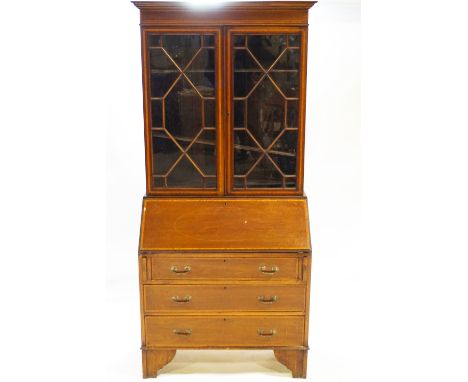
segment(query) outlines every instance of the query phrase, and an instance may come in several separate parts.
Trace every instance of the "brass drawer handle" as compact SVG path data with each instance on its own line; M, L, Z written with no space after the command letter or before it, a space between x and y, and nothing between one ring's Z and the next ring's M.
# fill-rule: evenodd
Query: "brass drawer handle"
M192 297L190 296L178 297L180 296L173 296L172 299L173 302L180 303L186 303L190 302Z
M192 330L190 329L174 329L173 332L173 334L183 336L190 336L192 334Z
M276 334L276 330L274 329L272 329L268 331L262 330L263 329L258 329L258 335L266 337L270 337L275 335Z
M182 274L187 273L191 271L191 267L187 265L182 268L184 269L179 270L177 266L173 266L171 267L171 271L177 274Z
M258 301L262 303L269 304L276 302L278 299L279 298L275 295L276 296L272 296L268 298L267 298L264 296L258 296Z
M260 266L259 269L262 273L269 274L273 274L279 271L279 267L275 266L272 266L271 269L267 269L267 267L265 266Z

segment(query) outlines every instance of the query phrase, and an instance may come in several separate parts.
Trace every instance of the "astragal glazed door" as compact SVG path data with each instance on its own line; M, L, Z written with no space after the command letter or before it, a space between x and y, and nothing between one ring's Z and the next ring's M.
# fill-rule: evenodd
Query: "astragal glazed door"
M220 58L220 29L197 30L192 28L188 30L162 29L146 30L143 37L144 66L147 115L146 132L151 138L146 141L149 194L218 194L223 191L224 173L221 161L220 150L222 136L220 112L221 71Z

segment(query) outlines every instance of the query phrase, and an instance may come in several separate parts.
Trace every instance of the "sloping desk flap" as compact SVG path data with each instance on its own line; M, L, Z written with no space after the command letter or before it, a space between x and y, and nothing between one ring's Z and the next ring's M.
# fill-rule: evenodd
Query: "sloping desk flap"
M287 251L310 250L310 241L307 202L305 198L289 199L149 199L144 199L140 239L140 251L194 250L198 251L237 250L283 250Z

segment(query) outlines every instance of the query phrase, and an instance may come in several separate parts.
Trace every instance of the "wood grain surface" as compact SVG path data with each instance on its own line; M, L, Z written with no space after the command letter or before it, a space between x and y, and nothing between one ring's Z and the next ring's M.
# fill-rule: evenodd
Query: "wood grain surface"
M221 347L240 346L257 346L261 347L284 346L295 346L302 345L304 316L236 316L221 315L217 316L146 316L146 346L162 346L178 348L204 346L217 346Z
M152 199L148 198L144 200L140 241L140 251L195 250L284 250L294 251L301 250L310 251L310 244L306 198L288 199L232 199L228 198L204 199Z
M178 257L170 258L165 257L151 256L149 280L250 280L273 281L292 281L299 280L301 275L300 268L302 261L302 257L293 256L282 258L264 256L264 257L241 258L225 256L214 258L199 257L197 258L185 256L181 253Z
M305 285L265 285L259 284L257 285L144 285L144 296L145 312L154 312L169 311L173 312L208 311L296 311L304 312L305 307Z

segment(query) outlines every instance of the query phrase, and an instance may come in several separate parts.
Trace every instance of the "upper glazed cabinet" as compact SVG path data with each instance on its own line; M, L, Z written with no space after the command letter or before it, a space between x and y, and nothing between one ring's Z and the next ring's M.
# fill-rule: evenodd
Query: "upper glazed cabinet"
M184 15L177 14L179 27L170 26L170 19L158 19L158 11L146 12L141 21L142 33L143 75L146 139L147 195L302 195L303 181L307 30L300 19L284 27L283 18L271 12L266 2L263 10L226 4L218 11L209 11L209 18L203 19L204 12L200 11L199 19L192 11L185 22L180 22ZM299 11L296 16L290 2L288 9L290 19L303 14ZM302 10L311 3L299 2L297 7ZM140 8L144 8L146 3L135 3ZM167 3L164 14L167 18L167 9L172 3Z

